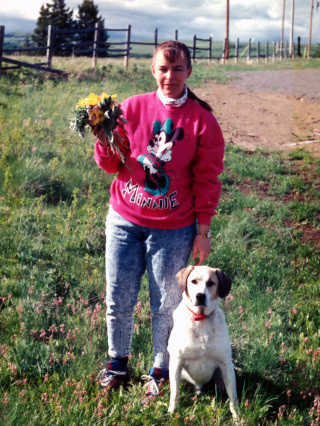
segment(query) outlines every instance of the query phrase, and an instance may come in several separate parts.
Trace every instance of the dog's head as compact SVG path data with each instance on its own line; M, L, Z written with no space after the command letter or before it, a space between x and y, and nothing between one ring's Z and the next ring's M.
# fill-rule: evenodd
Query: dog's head
M217 268L213 268L206 266L196 266L190 265L178 272L176 276L178 284L183 295L187 299L187 303L194 307L199 312L204 313L207 315L213 311L217 306L219 302L219 298L224 298L229 294L231 287L232 281L224 272Z

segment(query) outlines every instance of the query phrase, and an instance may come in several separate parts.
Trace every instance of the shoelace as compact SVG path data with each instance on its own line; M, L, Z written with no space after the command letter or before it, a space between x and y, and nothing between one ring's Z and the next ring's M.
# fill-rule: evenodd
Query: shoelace
M98 379L101 383L102 382L111 376L115 377L116 376L124 376L128 373L125 371L120 371L110 370L106 368L104 368L104 369L100 371L97 377L97 381Z
M143 380L147 380L147 383L142 387L144 387L148 386L147 391L148 394L151 394L155 396L159 395L160 392L159 387L160 379L156 379L155 377L148 375L142 375L141 379Z

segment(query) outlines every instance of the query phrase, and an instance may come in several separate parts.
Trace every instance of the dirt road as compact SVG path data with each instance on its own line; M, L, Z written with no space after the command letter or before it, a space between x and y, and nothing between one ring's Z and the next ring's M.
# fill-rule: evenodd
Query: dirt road
M237 78L227 85L221 85L210 82L195 91L197 95L210 103L221 126L227 143L233 143L249 150L260 148L271 150L290 150L298 148L303 148L320 157L320 69L309 69L306 70L252 71L229 73Z

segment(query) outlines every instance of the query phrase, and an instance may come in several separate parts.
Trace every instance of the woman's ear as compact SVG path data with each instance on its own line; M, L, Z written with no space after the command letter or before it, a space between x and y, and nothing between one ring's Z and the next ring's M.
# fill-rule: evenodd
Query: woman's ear
M153 62L151 65L151 71L154 78L155 76L155 66Z
M192 65L191 65L187 73L187 78L189 78L192 73Z

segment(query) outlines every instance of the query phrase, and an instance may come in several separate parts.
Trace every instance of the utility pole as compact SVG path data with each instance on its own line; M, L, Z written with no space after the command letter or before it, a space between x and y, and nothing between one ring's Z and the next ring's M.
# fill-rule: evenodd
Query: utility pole
M225 59L228 60L229 58L229 10L230 12L229 5L229 0L226 0L226 35L225 52Z
M284 41L284 29L285 13L285 0L283 0L283 5L282 22L281 38L280 45L280 58L282 58L282 52Z
M291 26L290 43L289 54L290 58L293 58L294 56L293 38L294 26L294 12L295 0L292 0L291 17Z
M312 27L313 11L313 0L311 0L311 4L310 19L310 26L309 33L308 50L308 59L310 59L311 51L311 47L312 31Z

